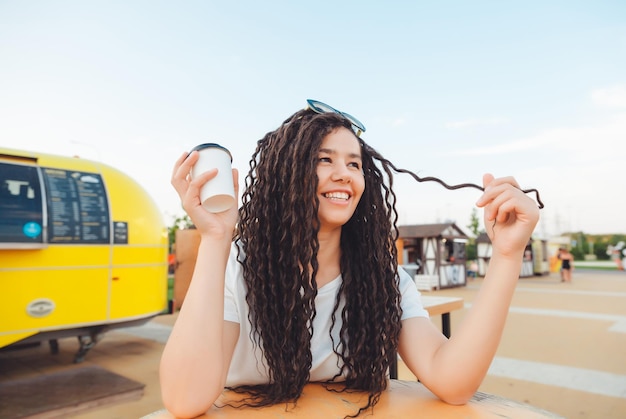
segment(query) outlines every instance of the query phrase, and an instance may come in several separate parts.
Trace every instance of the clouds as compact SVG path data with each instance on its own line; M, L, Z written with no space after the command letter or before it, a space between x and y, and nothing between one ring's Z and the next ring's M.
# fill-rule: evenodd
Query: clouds
M472 156L497 155L506 155L526 151L538 150L544 152L558 152L563 156L576 157L577 160L590 160L602 157L610 159L616 157L610 153L623 141L626 130L626 111L625 113L588 125L554 128L548 129L531 136L524 138L484 147L474 147L455 151L460 155Z
M595 110L575 121L570 121L572 125L544 129L526 137L516 139L511 136L494 144L456 150L456 154L468 156L505 155L527 151L540 150L547 152L559 151L563 156L576 157L577 160L590 160L598 158L613 159L615 155L609 152L620 145L625 140L626 128L626 83L594 89L588 95ZM470 118L461 121L448 123L447 128L461 129L500 124L510 121L506 118L492 118L480 119Z
M602 107L626 109L626 83L595 89L591 93L591 97L594 104Z
M555 120L548 120L543 128L537 127L525 136L516 135L516 123L527 123L528 115L520 113L513 118L461 118L445 126L459 133L461 139L470 130L474 136L472 141L458 141L451 147L435 147L446 151L439 156L444 176L457 180L478 179L478 172L491 171L504 175L513 174L524 188L531 187L538 189L546 206L542 211L541 234L548 236L565 231L582 230L589 233L626 232L626 216L622 215L626 201L626 177L622 175L626 157L621 150L626 139L626 84L614 84L581 92L577 96L587 99L580 102L579 108L585 110L576 118L569 118L564 125ZM453 219L462 227L469 218L471 200L463 204L464 196L402 183L402 197L416 196L415 190L423 190L429 198L427 206L413 202L404 203L403 221L412 223ZM495 134L490 131L494 125L503 125Z

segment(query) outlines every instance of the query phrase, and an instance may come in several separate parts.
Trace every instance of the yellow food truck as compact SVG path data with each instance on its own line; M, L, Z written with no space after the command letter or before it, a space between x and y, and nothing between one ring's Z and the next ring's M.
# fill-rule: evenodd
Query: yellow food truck
M80 347L74 360L80 362L92 346L110 329L141 324L160 314L171 312L171 304L168 300L167 259L168 250L167 230L159 210L152 199L138 183L123 173L105 164L80 158L64 157L4 148L0 148L0 300L0 349L23 346L49 341L53 352L58 350L57 338L78 337Z

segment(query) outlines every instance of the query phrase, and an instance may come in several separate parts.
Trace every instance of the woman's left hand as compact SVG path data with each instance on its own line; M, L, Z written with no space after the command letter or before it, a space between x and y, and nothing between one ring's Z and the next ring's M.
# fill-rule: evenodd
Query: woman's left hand
M484 174L483 179L484 192L475 205L484 208L484 224L493 247L493 251L506 256L518 256L520 251L524 250L539 220L539 209L534 200L523 193L516 180L512 177L495 178L490 174Z

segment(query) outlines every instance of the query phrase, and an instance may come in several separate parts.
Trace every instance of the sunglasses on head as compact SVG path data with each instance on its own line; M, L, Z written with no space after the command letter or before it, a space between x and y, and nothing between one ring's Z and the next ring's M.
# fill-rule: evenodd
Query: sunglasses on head
M361 133L366 131L364 124L354 117L349 114L340 111L322 102L315 100L311 99L307 99L307 109L310 109L319 114L328 113L335 113L340 115L344 117L349 120L357 137L360 137Z

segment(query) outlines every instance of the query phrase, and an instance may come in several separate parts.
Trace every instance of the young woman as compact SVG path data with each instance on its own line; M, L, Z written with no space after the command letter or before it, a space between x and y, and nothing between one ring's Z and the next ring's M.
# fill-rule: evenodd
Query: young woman
M524 249L539 217L536 203L522 192L514 178L483 177L484 192L475 205L484 208L485 225L493 246L493 255L482 286L464 321L449 340L430 321L410 276L397 266L395 242L397 236L393 165L358 137L365 128L358 120L319 102L309 101L309 107L292 115L283 124L260 140L250 162L241 208L213 214L200 207L199 188L217 175L215 168L192 180L188 175L198 157L196 152L182 155L175 164L171 181L201 236L196 267L184 302L161 358L160 377L164 406L173 414L184 419L200 415L211 407L225 387L250 393L247 404L257 406L297 400L306 382L337 382L346 388L367 391L371 397L358 413L374 405L387 385L388 369L397 353L425 386L444 401L454 404L466 404L480 385L496 352L521 266ZM238 170L233 169L234 188L238 189Z

